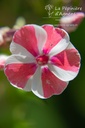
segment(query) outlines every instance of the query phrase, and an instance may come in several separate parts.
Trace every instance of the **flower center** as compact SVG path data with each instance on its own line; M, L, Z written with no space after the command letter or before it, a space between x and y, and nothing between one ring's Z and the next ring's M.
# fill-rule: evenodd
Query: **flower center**
M43 65L47 64L47 63L49 59L49 57L45 55L41 55L42 56L38 56L36 59L36 60L39 65Z

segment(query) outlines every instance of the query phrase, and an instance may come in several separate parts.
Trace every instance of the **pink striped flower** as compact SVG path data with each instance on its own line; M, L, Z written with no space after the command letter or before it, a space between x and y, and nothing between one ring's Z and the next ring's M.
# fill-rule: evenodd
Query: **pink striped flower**
M68 32L72 32L75 31L85 16L83 12L77 12L75 13L70 15L64 16L60 19L60 24L61 28L62 28Z
M41 98L48 98L52 96L53 95L58 95L62 93L67 86L69 81L75 78L77 75L79 71L80 65L80 57L78 52L72 44L70 43L68 33L63 30L59 28L55 28L51 25L44 25L41 27L37 25L26 25L21 28L21 29L16 31L14 35L13 40L11 44L10 49L12 53L12 55L7 59L5 67L5 73L8 79L12 85L16 87L27 91L32 91L36 95Z

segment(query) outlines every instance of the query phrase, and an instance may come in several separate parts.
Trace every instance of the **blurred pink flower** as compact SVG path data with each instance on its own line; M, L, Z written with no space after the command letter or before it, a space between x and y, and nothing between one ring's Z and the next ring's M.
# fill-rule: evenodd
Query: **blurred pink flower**
M8 57L7 55L1 54L0 57L0 70L4 69L5 63Z
M60 24L59 24L61 28L62 28L68 32L72 32L75 31L85 16L83 12L77 12L75 13L70 15L64 16L60 19Z
M12 55L7 59L6 64L4 70L7 77L11 84L16 87L27 91L32 91L36 95L41 98L48 98L52 96L53 95L58 95L62 93L67 86L69 81L75 78L77 75L79 71L80 65L80 56L78 52L75 48L71 43L68 36L67 32L59 28L55 28L51 25L44 25L41 27L37 25L26 25L21 28L21 29L16 31L13 37L13 40L10 46L10 49L12 53Z
M11 42L12 40L12 38L17 29L11 29L8 27L4 27L0 28L0 46L1 46L7 43L7 42Z
M1 28L0 29L0 46L6 43L5 39L4 38L5 33L11 29L8 27L3 27Z

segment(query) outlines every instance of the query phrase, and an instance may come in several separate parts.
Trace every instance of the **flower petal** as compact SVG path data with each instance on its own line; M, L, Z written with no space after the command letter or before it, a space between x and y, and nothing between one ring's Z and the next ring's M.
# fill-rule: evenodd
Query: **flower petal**
M15 55L19 54L20 55L29 57L29 60L33 59L34 61L34 56L22 46L20 44L14 43L13 40L10 46L10 50L12 53L13 54L17 54Z
M52 51L54 51L54 50L52 50L54 47L58 45L59 42L61 42L61 40L63 40L63 39L65 40L63 44L65 45L65 49L68 44L69 37L68 34L63 29L57 28L56 29L52 25L44 25L44 26L42 26L45 30L47 32L47 40L44 46L43 51L45 54L48 54L50 51L52 52ZM51 50L52 50L52 51ZM57 51L57 50L56 51Z
M32 77L35 72L37 67L35 63L29 63L25 62L27 61L26 57L24 60L24 57L18 56L14 55L16 56L12 56L7 59L6 64L4 70L7 77L11 84L16 87L19 88L23 89L28 83L28 80ZM30 85L29 86L30 88Z
M74 72L78 72L80 68L80 56L78 52L72 44L70 42L70 44L67 48L67 49L63 51L58 54L57 54L51 58L51 60L52 64L53 64L60 68L65 70Z
M44 44L47 36L46 37L46 33L44 29L41 29L43 28L37 25L26 25L24 26L19 30L16 31L13 38L13 42L14 42L18 44L19 44L29 51L33 56L37 56L39 53L40 50L41 52L41 48Z
M32 76L31 76L24 87L23 90L27 91L31 91L32 80Z
M85 16L85 14L82 12L77 12L75 13L72 15L73 14L64 16L60 19L60 27L61 27L67 31L68 32L70 32L75 31L78 26L81 22Z
M34 94L40 98L44 98L43 90L42 86L41 75L41 68L39 67L38 66L37 70L33 76L32 85L32 89L31 89Z
M35 26L35 31L37 42L38 47L39 51L39 54L42 54L42 50L44 45L46 42L47 38L47 34L45 30L41 27L39 26Z
M57 45L53 47L51 51L50 51L48 55L50 56L50 57L59 53L66 49L70 42L69 41L68 35L67 35L61 40L60 41Z
M49 67L45 66L43 67L41 68L43 69L38 68L38 69L34 76L33 77L32 90L34 94L41 98L48 98L52 96L53 95L58 95L62 93L67 86L68 82L65 82L60 80L52 73L51 72L48 68Z
M51 70L53 74L57 76L55 77L57 77L61 80L64 81L68 81L72 80L77 76L78 72L76 72L64 70L58 67L53 65L49 65L50 72Z
M6 65L8 64L17 63L23 63L21 64L28 63L36 63L36 62L35 58L30 58L30 56L17 55L15 54L16 55L12 55L7 59L6 63L5 61Z
M44 67L42 70L42 82L44 94L44 97L47 98L53 95L58 95L62 93L67 86L68 82L66 82L62 81L55 76L48 68L49 67Z

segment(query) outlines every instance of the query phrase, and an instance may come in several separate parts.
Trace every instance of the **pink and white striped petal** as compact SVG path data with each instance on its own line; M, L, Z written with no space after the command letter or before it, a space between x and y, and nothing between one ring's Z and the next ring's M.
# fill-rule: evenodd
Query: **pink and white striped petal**
M48 66L51 72L57 77L61 80L64 81L71 81L72 80L77 76L78 72L75 72L62 69L57 66L52 65L48 64L50 65Z
M58 46L56 45L59 45L58 47L60 47L61 43L63 46L64 43L65 47L65 49L68 44L69 38L69 37L67 33L63 30L58 28L55 29L52 25L45 25L43 26L42 26L45 30L47 33L47 40L44 46L43 51L46 55L47 54L51 51L52 53L55 49L53 48ZM63 40L63 44L62 43ZM60 45L58 44L60 43Z
M48 54L50 57L59 53L66 49L70 42L69 40L69 36L66 31L65 32L62 28L61 30L66 33L65 37L60 40L57 45L52 48Z
M7 77L11 84L16 87L20 88L24 88L28 82L28 81L35 72L37 68L36 63L35 65L35 60L31 58L31 60L28 58L30 57L18 55L11 55L7 60L5 64L5 66L4 70Z
M68 49L66 49L58 54L57 54L51 58L51 60L52 64L58 67L67 71L78 72L80 68L80 56L78 52L72 44L70 43L67 48Z
M70 15L64 16L60 19L60 24L61 28L65 29L67 32L71 32L76 30L78 26L81 22L85 16L85 14L82 12L77 12L75 13Z
M49 64L49 67L50 71L51 71L60 79L64 81L69 81L75 78L77 75L79 71L80 67L80 56L78 52L72 44L70 43L67 48L67 49L56 55L51 58L50 60L52 64Z
M9 56L3 54L1 55L0 56L0 70L3 70L4 69L5 63Z
M11 64L14 63L23 63L21 64L28 63L36 63L36 62L35 58L31 58L30 56L18 55L14 54L10 56L5 63L5 65Z
M35 64L33 63L28 63L30 64L24 63L25 64L21 63L10 63L12 64L7 64L5 67L5 73L8 79L13 86L17 88L24 89L25 87L26 86L27 86L29 80L33 75L35 72L37 68ZM31 87L30 83L28 86L28 90L30 91L30 85Z
M43 66L41 70L39 67L37 71L33 77L32 90L34 94L41 98L45 99L51 97L53 95L58 95L62 93L67 86L68 84L68 82L67 82L62 81L59 79L52 73L51 72L48 68L47 66Z
M42 51L41 50L46 41L47 35L44 29L41 27L37 25L26 25L24 26L19 30L16 31L13 38L13 42L18 44L22 46L34 56L36 57L36 56L40 54L38 53Z
M17 56L17 54L22 56L26 56L30 59L28 60L34 60L35 58L33 55L22 46L20 44L14 43L12 40L12 43L10 45L10 52L11 50L12 54L16 54Z

